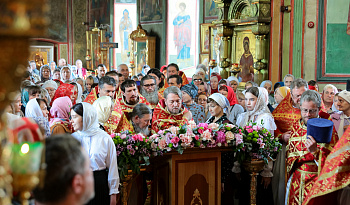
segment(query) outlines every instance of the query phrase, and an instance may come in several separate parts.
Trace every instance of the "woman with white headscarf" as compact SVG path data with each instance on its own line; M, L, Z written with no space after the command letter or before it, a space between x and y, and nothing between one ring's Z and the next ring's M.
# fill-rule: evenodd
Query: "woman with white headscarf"
M47 102L43 99L38 98L34 98L28 101L25 112L25 117L34 119L35 122L45 130L45 134L47 138L48 137L50 136L50 128L48 118L48 114L49 112L47 108L48 107Z
M227 78L227 86L230 86L236 94L237 91L237 88L239 84L239 80L235 77L233 76L231 76Z
M83 95L83 90L80 84L79 83L71 82L73 83L69 83L75 86L77 90L78 90L77 95L76 103L80 103L84 100L82 99Z
M221 152L221 171L222 193L221 197L222 199L222 204L234 204L233 197L233 189L232 185L233 185L232 181L234 176L231 170L234 161L233 160L234 157L233 152ZM229 110L230 104L227 98L223 95L219 93L213 93L208 99L209 110L211 117L205 122L209 124L212 123L220 124L218 125L225 124L232 124L228 119L226 114Z
M118 171L117 156L115 146L110 136L105 132L99 128L97 113L93 106L85 102L74 105L71 111L71 120L73 127L76 132L71 135L80 141L84 149L88 152L91 161L90 167L93 171L95 183L95 197L87 204L116 204L116 194L118 194L119 180L120 182Z
M257 88L258 87L251 87L246 90L245 97L245 102L247 111L239 115L237 121L237 125L242 127L252 122L258 125L267 129L273 137L274 132L277 128L272 115L267 106L268 102L268 94L266 89L261 87ZM262 178L262 182L258 182L258 190L261 183L264 188L261 188L262 192L263 192L260 199L267 204L273 204L272 187L270 186L272 177L273 177L272 168L273 164L271 160L266 166L265 164L264 170L260 174ZM238 162L235 162L232 171L235 173L241 173L240 165ZM250 192L246 190L244 193Z
M93 103L93 107L96 109L98 118L99 125L101 129L105 131L104 125L108 120L113 109L113 102L111 97L107 96L103 96L99 98Z
M69 66L65 66L63 67L62 68L60 72L61 80L61 81L65 83L69 83L72 82L73 78L72 77L72 72L70 67Z
M55 81L51 80L47 80L42 86L42 88L46 89L48 92L50 96L50 99L54 99L53 98L58 87L57 83Z

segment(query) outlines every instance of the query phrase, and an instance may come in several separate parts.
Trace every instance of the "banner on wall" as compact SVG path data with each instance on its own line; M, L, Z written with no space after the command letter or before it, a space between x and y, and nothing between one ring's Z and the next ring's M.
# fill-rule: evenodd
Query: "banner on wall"
M130 56L131 48L129 36L132 31L136 30L137 26L136 23L136 3L115 3L114 6L114 42L118 42L118 48L114 50L114 63L113 67L116 69L118 65L123 64L129 64L130 60Z
M167 36L167 64L174 63L178 64L179 68L185 72L187 76L193 74L197 64L198 48L197 50L198 32L198 0L182 1L184 0L168 0L168 5Z

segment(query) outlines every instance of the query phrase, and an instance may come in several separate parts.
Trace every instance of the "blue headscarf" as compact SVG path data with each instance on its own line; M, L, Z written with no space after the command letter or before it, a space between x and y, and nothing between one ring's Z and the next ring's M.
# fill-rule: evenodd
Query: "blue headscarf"
M21 97L21 101L23 106L26 107L27 104L29 100L29 94L27 90L26 89L22 89Z
M192 100L193 99L197 96L198 92L198 90L197 86L196 86L193 84L188 84L184 85L182 88L181 86L181 91L183 91L187 93L187 94L191 96Z

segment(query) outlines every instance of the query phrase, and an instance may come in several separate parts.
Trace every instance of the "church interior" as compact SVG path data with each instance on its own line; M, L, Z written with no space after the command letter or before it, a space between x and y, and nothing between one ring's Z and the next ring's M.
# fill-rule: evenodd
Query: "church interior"
M0 40L2 47L0 51L0 106L1 110L0 129L0 204L34 204L35 193L33 189L46 178L43 166L45 146L44 139L40 145L34 143L24 146L18 137L22 124L11 124L6 113L20 92L20 102L24 107L23 80L28 79L34 84L44 86L44 66L48 65L51 82L57 71L60 75L58 87L63 85L64 68L69 68L69 79L80 79L81 83L75 80L74 86L64 88L79 93L79 88L88 93L79 95L80 101L92 103L102 95L100 66L108 73L117 77L114 96L107 123L113 120L108 129L120 128L124 119L130 121L126 127L134 125L132 114L133 108L123 104L127 87L122 85L120 78L135 80L139 93L152 104L141 91L144 76L149 75L149 70L160 70L151 72L155 77L163 74L164 78L153 77L159 89L156 103L151 107L153 114L164 98L167 103L166 88L171 86L168 73L170 65L175 64L181 81L179 89L189 97L194 88L199 105L200 88L196 83L199 69L204 71L203 85L210 87L205 98L206 104L211 102L210 94L214 93L211 78L216 77L219 85L216 92L220 91L221 78L230 88L230 79L238 79L233 94L237 104L244 100L242 110L247 111L247 87L263 87L269 81L268 97L271 120L276 122L275 138L281 130L275 114L279 105L274 99L279 86L287 86L285 78L302 79L309 83L308 88L317 91L322 99L322 106L317 107L329 114L328 118L334 120L331 110L334 96L343 96L333 93L330 105L323 96L331 83L337 92L350 91L350 64L345 63L350 54L350 0L187 0L3 0L0 4ZM161 156L144 160L132 158L128 147L130 159L147 163L123 162L124 167L119 169L119 190L115 198L110 198L112 204L241 204L283 204L285 195L277 200L272 194L274 188L259 188L263 176L259 173L268 166L268 160L258 165L251 161L239 178L229 178L233 184L244 187L242 193L236 185L224 192L224 166L231 166L230 171L234 163L232 154L232 166L225 163L226 155L232 146L239 149L237 137L234 142L227 141L226 146L212 146L198 141L175 150L173 140L170 147L161 150ZM119 132L108 133L117 147L118 159L123 159L118 150L118 140L124 141ZM347 186L335 185L330 190L338 190L350 185L350 171L341 183ZM315 197L308 195L296 204L315 204ZM346 129L349 124L340 116L341 126L345 126L341 132L337 130L337 134L350 135ZM52 107L57 95L46 89L52 103L45 102L47 108ZM278 150L288 151L280 138L279 143L272 140ZM293 178L287 172L287 168L280 173L287 186L287 176ZM121 114L113 119L112 114L117 111L116 104L121 105ZM293 99L292 88L281 97ZM69 115L75 110L75 99L73 104L69 101ZM160 140L156 150L150 151L149 155L159 154ZM184 124L175 124L178 129L173 135L178 135ZM194 125L193 140L201 128ZM304 110L298 109L296 119L302 117ZM48 111L48 119L50 132L52 112ZM127 74L124 78L121 65L126 66ZM91 85L98 86L87 91L87 86L91 80ZM228 137L227 132L233 128L221 127ZM323 171L320 166L317 175L322 176ZM214 116L208 107L205 112ZM333 147L341 149L340 145L334 143ZM248 199L239 199L240 193ZM151 143L145 144L138 145L152 147ZM198 119L191 110L193 120ZM346 142L341 138L348 148L350 139ZM185 86L186 82L195 88ZM37 141L33 135L30 141ZM68 121L72 120L72 116L67 116ZM289 200L284 204L294 204ZM163 83L162 93L159 86ZM282 138L286 132L280 132ZM226 195L233 192L231 198ZM206 147L201 152L200 146ZM30 95L26 105L31 101ZM350 158L346 153L344 159ZM311 109L306 111L311 115ZM192 126L186 122L188 128ZM184 151L183 147L190 148ZM202 123L208 122L206 118Z

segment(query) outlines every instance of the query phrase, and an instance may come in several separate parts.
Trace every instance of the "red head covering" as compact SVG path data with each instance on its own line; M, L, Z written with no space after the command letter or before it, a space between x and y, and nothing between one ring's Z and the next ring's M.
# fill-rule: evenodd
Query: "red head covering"
M167 68L167 65L163 65L160 69L160 73L161 72L165 71L163 70Z
M236 94L234 92L232 88L226 85L222 85L221 87L225 86L227 89L228 93L227 98L230 103L230 106L235 105L233 104L238 104L237 97L236 99Z
M308 85L309 90L313 90L318 92L315 86Z
M71 84L64 84L64 83L60 85L56 91L54 96L52 100L51 101L50 105L51 107L54 100L60 97L68 96L70 98L73 93L74 88L75 86ZM76 103L76 100L74 100L73 105L77 104Z
M221 77L219 74L214 72L214 73L211 74L211 77L217 77L218 79L218 84L222 78ZM219 84L218 87L215 89L214 90L211 86L211 94L216 93L218 92Z

